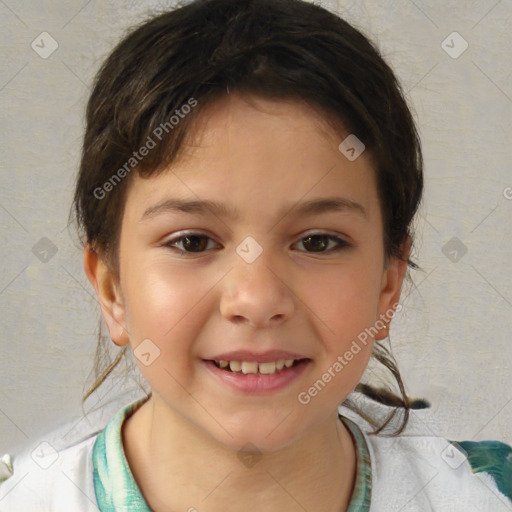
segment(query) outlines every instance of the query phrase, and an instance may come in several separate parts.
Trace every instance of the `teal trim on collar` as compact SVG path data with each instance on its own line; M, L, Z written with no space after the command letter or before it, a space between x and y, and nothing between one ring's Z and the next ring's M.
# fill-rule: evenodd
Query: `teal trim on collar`
M130 414L147 400L146 397L121 409L109 422L105 428L98 436L95 442L92 455L93 461L93 480L96 499L101 512L151 512L130 470L122 445L121 429L123 422Z
M368 512L370 508L371 496L371 464L369 452L367 444L363 434L358 425L351 420L339 414L340 418L352 434L356 447L357 460L356 479L352 496L347 512Z

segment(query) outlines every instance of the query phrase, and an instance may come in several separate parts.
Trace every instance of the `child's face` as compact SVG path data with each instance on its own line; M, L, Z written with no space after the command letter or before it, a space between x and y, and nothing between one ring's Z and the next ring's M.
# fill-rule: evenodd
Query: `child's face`
M371 326L396 303L406 265L395 260L385 265L382 221L372 164L366 152L351 162L337 148L346 135L335 134L315 112L297 103L277 103L259 99L257 110L233 94L213 106L200 120L182 158L159 176L143 179L134 175L127 194L119 247L120 283L110 308L103 296L103 310L113 338L119 344L130 343L135 352L140 342L148 339L143 362L136 358L140 370L152 388L155 405L170 418L177 418L235 449L250 441L261 450L281 448L335 419L337 407L357 385L370 357L373 340L350 349L360 333ZM233 351L248 351L246 357L232 355L232 360L249 359L273 350L285 352L264 359L305 358L299 366L282 370L282 376L247 376L227 372L213 366L212 359L227 359ZM237 211L236 218L206 209L172 210L167 202L173 199L222 203L230 211ZM324 198L341 198L345 207L300 213L302 204ZM331 378L325 377L316 393L307 391L330 369ZM176 239L190 231L208 238ZM320 235L338 236L348 245L339 247L335 241ZM343 356L352 349L353 358ZM120 334L119 324L127 329Z

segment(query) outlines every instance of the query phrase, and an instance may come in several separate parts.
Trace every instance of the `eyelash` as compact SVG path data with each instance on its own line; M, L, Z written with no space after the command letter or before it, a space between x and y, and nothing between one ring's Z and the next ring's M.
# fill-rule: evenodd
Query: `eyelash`
M328 239L328 246L331 241L335 242L338 245L325 251L299 251L302 252L306 252L312 254L329 254L340 251L346 248L352 247L352 245L345 240L337 236L322 232L315 232L303 237L299 240L299 243L309 238L318 236L322 237L323 236ZM200 238L206 238L213 241L211 237L198 232L191 231L183 234L179 237L170 240L163 245L175 251L177 251L183 254L201 254L207 251L207 249L200 251L188 251L176 247L175 244L181 243L184 239L189 237Z

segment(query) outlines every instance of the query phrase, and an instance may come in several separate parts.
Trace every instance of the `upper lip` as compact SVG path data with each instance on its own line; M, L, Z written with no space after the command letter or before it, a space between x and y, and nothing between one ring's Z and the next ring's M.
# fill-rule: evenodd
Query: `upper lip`
M295 353L279 350L273 350L260 353L244 350L240 350L236 351L228 352L216 355L209 360L221 361L219 360L230 361L245 361L270 362L280 360L288 360L293 359L298 360L303 359L307 359L305 356Z

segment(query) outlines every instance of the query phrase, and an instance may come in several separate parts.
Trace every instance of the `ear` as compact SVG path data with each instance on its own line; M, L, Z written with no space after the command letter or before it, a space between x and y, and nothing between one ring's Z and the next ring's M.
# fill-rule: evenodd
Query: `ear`
M392 316L399 302L401 292L402 284L406 274L408 263L407 263L410 253L412 243L412 239L408 236L402 246L401 254L402 258L394 257L390 258L383 273L379 303L379 319L376 324L385 326L380 328L378 333L375 337L376 340L381 340L388 336Z
M108 267L105 261L88 244L84 250L83 264L86 275L94 288L100 304L104 320L109 330L110 336L114 343L120 347L129 343L129 337L126 329L125 316L125 309L123 300L118 283L115 277Z

